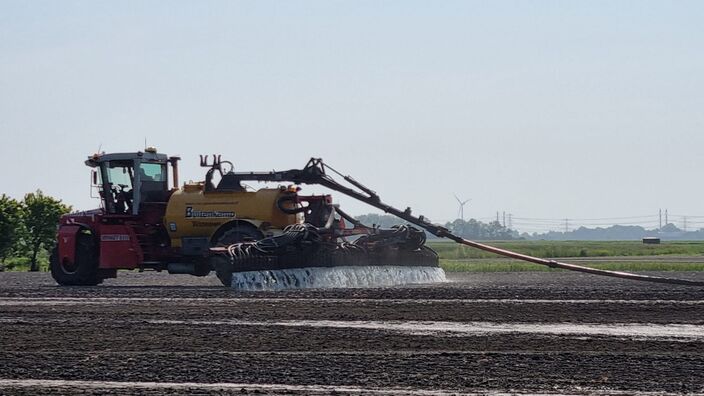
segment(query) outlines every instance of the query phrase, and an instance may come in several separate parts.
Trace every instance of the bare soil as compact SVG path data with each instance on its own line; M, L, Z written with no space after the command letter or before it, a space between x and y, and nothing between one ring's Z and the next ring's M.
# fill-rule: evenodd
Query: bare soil
M229 394L252 393L277 394L359 394L547 393L570 394L659 392L678 393L704 392L704 289L643 283L562 272L480 273L447 274L451 281L445 284L375 289L319 290L243 293L221 287L217 279L150 273L125 273L96 287L59 287L44 273L0 273L0 394ZM704 280L704 273L676 273L681 277ZM641 332L622 331L637 325ZM561 328L574 329L561 334ZM480 327L490 323L489 331Z

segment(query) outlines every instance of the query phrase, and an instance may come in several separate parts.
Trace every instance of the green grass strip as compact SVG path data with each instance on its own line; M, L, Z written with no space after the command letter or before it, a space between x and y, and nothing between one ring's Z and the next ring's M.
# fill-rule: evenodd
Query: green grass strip
M452 272L518 272L541 271L557 271L546 266L514 260L494 260L490 259L482 260L450 260L440 259L441 266L445 271ZM575 264L586 266L593 268L608 270L636 272L641 271L704 271L704 263L670 262L644 261L638 262L610 262L588 263L580 262Z
M580 257L636 256L648 256L671 255L691 256L704 255L704 241L670 241L655 245L647 245L639 241L488 241L489 245L541 258ZM473 248L468 247L446 240L431 240L427 244L439 253L440 257L446 259L497 258L499 256Z

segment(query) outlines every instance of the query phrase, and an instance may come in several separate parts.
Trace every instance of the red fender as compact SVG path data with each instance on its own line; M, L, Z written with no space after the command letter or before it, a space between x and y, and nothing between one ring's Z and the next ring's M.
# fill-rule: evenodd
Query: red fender
M99 227L100 237L100 263L99 268L104 269L135 269L143 262L143 253L139 243L138 238L131 227L124 225L102 225Z
M79 225L64 225L59 228L57 240L58 254L58 263L75 263L76 241L76 237L81 228Z

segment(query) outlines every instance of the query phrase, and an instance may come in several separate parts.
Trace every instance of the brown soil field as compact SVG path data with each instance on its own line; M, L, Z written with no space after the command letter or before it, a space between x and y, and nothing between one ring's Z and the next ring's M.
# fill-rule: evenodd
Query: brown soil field
M564 272L489 273L449 273L447 284L371 289L295 290L272 292L238 292L222 287L213 276L201 278L145 272L123 274L96 287L58 287L46 273L0 273L0 395L77 394L338 394L633 394L704 393L704 289L628 281ZM676 276L703 280L704 273L680 273Z

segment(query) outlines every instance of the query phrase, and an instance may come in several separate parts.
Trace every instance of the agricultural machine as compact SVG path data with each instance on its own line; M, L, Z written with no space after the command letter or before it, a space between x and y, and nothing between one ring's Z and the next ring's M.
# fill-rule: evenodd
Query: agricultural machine
M439 270L437 253L425 246L425 232L411 226L398 226L388 229L363 225L334 204L330 195L300 195L298 184L319 184L378 206L381 201L374 192L349 177L344 178L361 192L335 182L325 171L330 169L319 159L311 159L304 168L277 172L234 172L233 164L216 156L201 156L200 166L207 168L204 181L185 184L179 189L178 157L169 157L149 147L144 152L97 154L88 158L85 164L94 169L92 179L101 199L101 209L65 215L60 222L56 246L51 256L50 265L53 278L61 285L96 285L106 278L115 277L118 269L149 269L204 277L214 270L224 285L231 286L233 273L323 267L385 266L430 267ZM278 187L249 191L243 185L244 181L280 182ZM169 172L172 180L169 188Z
M410 208L402 210L383 203L378 194L349 176L343 175L319 159L311 158L302 169L266 172L235 172L233 164L216 156L201 156L199 165L207 169L204 181L179 185L178 157L170 157L148 147L144 152L97 154L89 157L85 163L92 168L92 182L99 192L101 205L99 209L68 214L61 218L57 235L57 243L49 259L52 276L60 285L95 285L115 276L120 269L152 270L204 276L214 271L225 286L232 286L235 274L265 274L269 282L290 283L298 286L302 281L295 273L301 269L310 277L309 269L340 268L410 269L431 275L412 278L416 283L444 278L436 252L425 245L426 232L462 244L509 257L552 267L629 279L702 286L704 282L657 277L596 269L528 256L464 239L420 216L414 216ZM408 224L385 229L362 224L333 203L331 195L299 195L301 184L316 184L351 197L405 220ZM248 189L243 182L250 181L278 183L276 188ZM342 178L345 184L335 181L333 173Z

